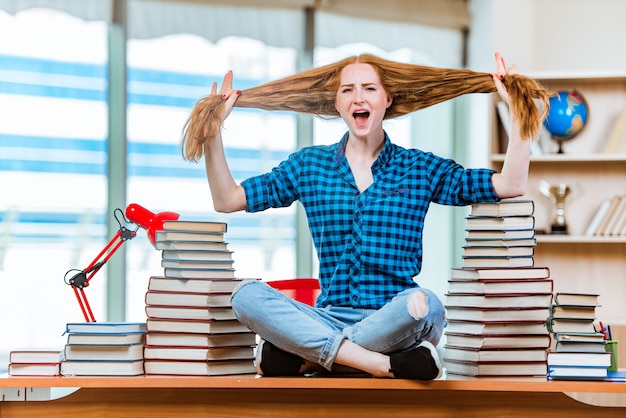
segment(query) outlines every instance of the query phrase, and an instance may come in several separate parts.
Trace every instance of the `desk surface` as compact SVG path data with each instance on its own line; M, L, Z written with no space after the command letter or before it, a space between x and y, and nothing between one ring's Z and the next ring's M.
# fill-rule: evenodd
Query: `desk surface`
M451 378L425 382L400 379L359 378L341 377L257 377L253 375L243 376L196 377L178 376L93 377L0 377L0 387L70 387L93 388L202 388L237 389L365 389L390 390L435 390L519 392L537 392L626 393L626 384L615 382L559 381L548 381L543 378L496 379L480 378L457 379Z
M536 418L567 416L571 418L606 418L624 417L626 405L626 383L572 381L547 381L543 378L531 379L444 379L426 382L408 380L346 377L310 377L272 378L247 375L222 377L170 377L150 376L126 377L0 377L0 392L12 390L23 393L54 391L68 392L58 397L54 397L23 402L0 402L0 417L5 418L38 418L42 416L67 418L102 417L138 418L142 417L171 416L195 418L208 415L223 417L246 416L253 417L317 417L358 416L362 418L377 418L381 416L414 417L417 410L432 418L447 418L461 414L469 418L482 418L486 416L510 416Z

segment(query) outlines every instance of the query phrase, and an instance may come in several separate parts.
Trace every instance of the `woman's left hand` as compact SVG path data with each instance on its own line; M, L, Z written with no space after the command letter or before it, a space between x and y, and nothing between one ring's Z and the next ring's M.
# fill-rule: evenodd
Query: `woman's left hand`
M504 101L509 105L509 96L506 87L502 81L505 75L512 74L518 74L518 68L514 63L511 67L507 67L506 62L500 53L496 52L495 56L497 68L497 72L491 74L499 94Z

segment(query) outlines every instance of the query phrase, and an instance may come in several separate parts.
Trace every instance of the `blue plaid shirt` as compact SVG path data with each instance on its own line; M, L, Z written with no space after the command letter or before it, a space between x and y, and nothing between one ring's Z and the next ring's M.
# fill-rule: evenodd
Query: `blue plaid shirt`
M247 179L242 184L246 194L248 212L256 212L272 207L286 207L298 199L305 208L313 241L319 258L319 277L321 293L317 301L319 307L330 305L372 309L380 308L399 292L417 285L413 278L420 272L423 252L422 239L424 221L430 202L448 205L466 205L474 202L498 200L491 183L492 169L465 169L453 161L416 149L406 149L391 143L386 134L384 147L372 167L374 183L361 194L358 189L344 153L347 137L347 133L340 142L332 145L307 147L296 152L269 173Z

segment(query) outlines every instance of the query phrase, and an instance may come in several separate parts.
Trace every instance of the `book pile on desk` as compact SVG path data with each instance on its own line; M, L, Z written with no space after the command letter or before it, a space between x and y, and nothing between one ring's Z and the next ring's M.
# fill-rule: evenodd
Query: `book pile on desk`
M596 314L596 307L599 306L598 294L560 292L555 294L554 303L551 308L551 313L548 323L548 328L553 336L553 345L548 355L548 378L552 380L566 379L571 380L582 380L607 378L608 370L611 365L611 354L606 351L608 337L601 330L597 331L595 326Z
M528 267L534 265L534 249L536 245L534 209L534 201L530 200L506 199L496 203L480 203L472 204L470 213L466 220L466 237L462 255L464 267Z
M256 345L256 335L236 319L230 303L231 292L241 283L242 279L236 278L232 254L224 240L227 224L218 222L184 221L166 221L162 231L157 231L155 245L158 250L162 250L163 275L150 277L147 291L145 296L147 321L146 346L144 350L144 366L146 375L212 375L255 374L254 359L254 349Z
M135 376L144 374L143 363L143 353L146 324L142 322L86 322L84 323L68 323L66 330L67 339L63 352L63 358L60 368L61 376Z
M449 326L445 330L446 342L443 356L447 373L453 375L480 377L507 376L545 376L547 372L547 354L551 340L546 324L553 298L553 281L550 277L549 267L534 266L533 249L536 244L534 234L534 202L526 200L504 200L498 203L474 204L468 217L467 235L464 250L463 267L452 268L445 301Z
M62 358L62 350L51 348L26 348L22 349L15 349L10 351L9 356L8 374L11 376L56 376L60 375L60 365Z

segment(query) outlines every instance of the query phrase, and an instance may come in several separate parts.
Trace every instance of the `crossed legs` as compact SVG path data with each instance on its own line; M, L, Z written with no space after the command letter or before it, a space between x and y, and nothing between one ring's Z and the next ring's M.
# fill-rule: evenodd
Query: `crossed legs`
M288 374L301 374L322 370L332 371L337 364L362 371L377 377L401 377L429 380L440 375L441 367L435 347L441 336L445 322L443 306L437 297L427 289L415 288L402 292L381 309L368 311L348 308L334 308L317 309L292 300L262 282L250 282L243 285L234 292L232 302L235 312L240 320L269 343L259 349L258 362L289 363ZM263 374L270 375L269 364L265 364L266 370ZM280 373L285 375L286 371L279 367Z

